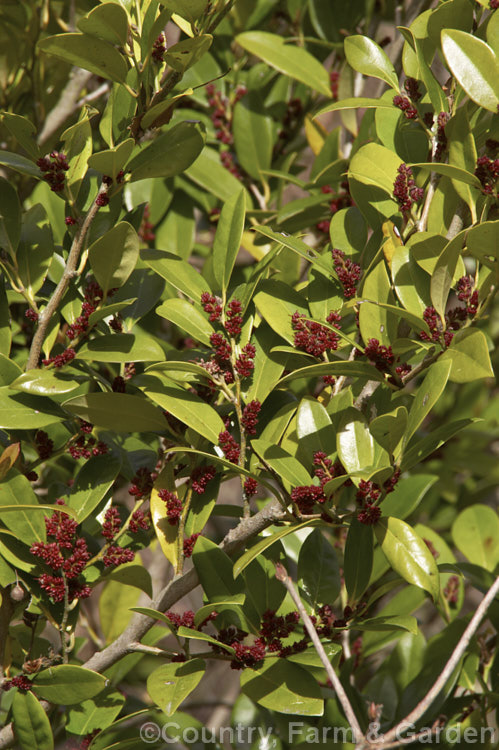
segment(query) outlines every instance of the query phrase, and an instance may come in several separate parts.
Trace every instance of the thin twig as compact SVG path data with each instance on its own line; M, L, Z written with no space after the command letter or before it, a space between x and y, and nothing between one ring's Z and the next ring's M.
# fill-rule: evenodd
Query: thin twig
M364 737L359 723L346 693L330 662L312 622L306 611L296 590L283 565L277 562L276 567L276 578L284 584L299 612L302 618L305 627L308 633L337 695L357 742L364 742Z
M348 376L343 375L339 377L336 381L332 391L332 395L335 396L341 391ZM355 353L357 349L356 347L353 347L350 353L347 361L353 361L355 357Z
M83 222L82 226L75 235L63 274L44 310L40 313L38 325L32 342L26 367L27 370L37 368L45 335L52 316L55 314L71 280L75 274L81 252L83 248L87 233L99 209L98 199L107 193L109 187L103 183Z
M387 743L397 738L403 728L416 723L428 709L437 697L454 671L465 651L469 643L479 626L493 600L499 592L499 576L498 576L478 607L476 611L441 673L429 691L412 711L383 737L383 742Z

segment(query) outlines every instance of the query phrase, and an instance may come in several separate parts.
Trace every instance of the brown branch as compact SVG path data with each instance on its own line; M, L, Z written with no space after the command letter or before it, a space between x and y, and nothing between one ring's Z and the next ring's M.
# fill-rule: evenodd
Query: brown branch
M155 620L144 615L135 614L131 622L117 640L101 651L94 654L83 666L88 669L101 673L128 654L137 652L137 644L154 624ZM277 501L273 500L267 506L250 518L242 519L236 527L230 530L219 545L226 554L231 555L244 546L248 539L257 534L274 523L286 519L287 513ZM194 567L187 572L169 582L159 593L150 605L153 609L164 611L170 608L199 584L199 579L196 571ZM15 740L12 726L10 723L0 731L0 750L12 747ZM41 704L46 712L50 709L51 705L43 700Z
M99 209L98 198L108 192L108 186L103 183L96 198L92 204L85 218L81 227L75 235L62 276L45 308L40 314L37 328L31 346L26 367L27 371L38 367L42 346L48 326L52 317L57 311L59 305L66 291L71 279L75 276L78 263L88 231Z
M38 137L38 144L42 145L49 140L71 115L77 110L81 92L85 87L93 74L76 66L71 72L69 80L64 88L56 105L47 115L42 129Z
M305 627L311 639L315 649L325 669L328 677L332 684L339 701L341 704L354 735L356 742L364 742L364 736L351 704L345 691L330 662L313 624L305 609L301 600L291 580L282 564L276 563L276 578L284 584L301 616Z

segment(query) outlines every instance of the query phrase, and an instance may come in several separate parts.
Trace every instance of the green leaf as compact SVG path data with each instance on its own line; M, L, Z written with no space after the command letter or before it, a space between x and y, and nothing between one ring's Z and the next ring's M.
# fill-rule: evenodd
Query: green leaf
M202 34L189 39L184 39L170 47L164 56L165 62L172 68L178 72L182 73L192 66L208 51L211 46L213 39L212 35L208 34Z
M294 457L278 445L273 444L261 439L251 441L252 448L264 463L276 472L282 479L286 487L291 488L308 485L312 482L310 475L303 465Z
M340 593L341 585L339 564L337 555L333 547L320 529L314 529L307 537L301 547L298 562L298 578L300 586L305 598L315 612L320 603L333 605Z
M413 444L410 449L405 451L401 465L402 471L407 471L416 465L421 463L425 458L437 450L451 438L463 429L472 424L476 420L470 419L462 419L445 424L430 433L430 434Z
M93 671L80 666L70 665L57 665L37 673L33 679L33 690L37 696L56 704L71 705L92 698L104 689L106 682L105 677Z
M3 150L0 153L0 164L8 167L28 176L38 178L36 179L41 179L42 175L38 166L31 160L18 154Z
M408 443L410 439L434 406L443 392L447 383L450 374L452 362L440 359L430 366L424 379L419 387L409 412L407 426L404 438L404 447Z
M375 143L368 143L360 148L354 155L351 160L349 168L349 178L351 177L362 183L379 187L392 197L394 184L397 174L397 170L401 163L401 159L391 150ZM398 210L394 200L394 213Z
M486 338L482 331L468 328L456 332L450 346L440 358L445 361L449 360L452 364L449 377L450 382L463 383L472 382L481 378L494 377L494 373L490 359Z
M262 403L272 391L279 380L284 368L285 359L278 354L271 353L272 347L278 344L280 340L269 326L263 321L254 331L251 342L255 345L256 353L254 360L254 370L248 389L245 394L245 398L247 402L256 399Z
M442 31L441 38L442 48L448 67L458 82L472 100L480 106L496 114L499 101L499 64L493 50L484 41L469 33L459 30L448 29Z
M186 169L186 174L193 182L204 190L223 201L230 199L232 195L240 190L241 184L238 179L234 176L222 165L218 151L212 148L205 147L199 156L191 166ZM247 192L246 197L248 206L252 205L251 199Z
M131 182L148 178L159 177L166 178L176 176L192 165L202 151L205 141L204 127L198 122L180 122L164 132L151 143L145 145L131 160L127 166L127 170L131 171Z
M291 525L283 528L273 534L265 537L254 545L238 558L233 567L233 575L235 579L259 554L260 554L275 543L288 535L305 528L317 525L316 521L303 521L303 522Z
M11 389L42 396L47 396L67 393L72 391L79 387L80 383L63 374L52 370L40 369L32 369L22 374L13 381L10 385Z
M406 310L417 316L422 316L426 307L430 306L430 280L427 275L418 265L411 252L411 248L406 245L396 247L391 259L391 276L397 297ZM425 322L421 319L421 325ZM425 330L423 326L420 330Z
M139 362L162 361L165 355L163 350L156 338L143 333L139 328L136 335L132 333L121 333L105 334L89 341L78 350L77 357L82 360L100 362Z
M328 455L335 451L335 431L330 417L324 406L318 400L311 396L306 396L301 401L296 414L296 431L299 442L300 449L312 463L314 453L320 451Z
M235 651L232 647L222 643L215 638L201 631L182 626L177 629L177 636L189 639L203 641L211 644L223 649L231 654L235 654Z
M319 255L315 249L309 246L298 238L291 236L284 232L280 233L263 226L255 226L253 230L291 250L298 255L323 271L326 271L329 276L334 276L334 271L330 262L325 258Z
M348 473L364 471L373 466L374 460L374 442L364 415L356 409L349 407L344 411L339 427L336 440L338 455L344 467Z
M336 361L328 363L320 363L308 366L295 370L284 377L279 382L279 386L283 386L296 379L304 378L319 377L328 375L337 376L343 375L348 377L363 378L367 380L384 381L384 376L372 365L366 362L346 361Z
M225 297L235 262L240 248L245 218L245 192L243 188L237 193L233 197L224 203L221 212L217 227L213 244L213 268L215 278Z
M4 178L0 178L0 246L8 252L13 257L19 244L21 233L21 208L17 192L13 186Z
M72 399L64 403L64 408L77 416L98 426L124 433L151 431L165 432L167 426L165 419L161 412L146 399L138 396L126 394L104 392L102 393L94 393Z
M436 162L427 163L421 162L408 164L408 166L418 168L430 172L432 171L458 181L472 186L479 189L481 188L481 183L475 175L468 171L460 167L451 164L435 163Z
M41 429L50 424L63 421L65 417L64 413L59 406L43 397L13 391L8 387L0 387L0 427L6 429Z
M25 693L16 690L12 705L13 728L16 739L19 743L21 750L33 750L34 747L38 750L53 750L54 746L54 740L50 723L46 713L33 693L29 691Z
M226 601L235 595L244 593L244 583L242 579L238 581L234 580L232 561L216 544L204 537L199 537L195 546L192 558L204 592L209 601L215 605L217 601Z
M201 659L194 658L185 663L173 663L162 665L151 673L147 680L147 690L151 698L167 716L172 716L180 705L196 687L205 673L205 662Z
M358 602L369 584L373 565L373 537L372 526L360 523L355 517L350 524L345 546L343 572L349 604Z
M46 212L40 204L34 204L24 215L20 241L16 256L16 261L20 280L30 295L34 297L43 284L49 270L55 251L52 230Z
M379 632L397 630L405 630L417 636L418 631L418 622L416 618L410 615L393 615L395 616L378 617L356 622L353 627L361 631L377 631Z
M399 86L398 81L398 77L393 66L388 57L381 47L368 37L360 35L353 35L346 38L344 44L344 50L347 61L352 68L364 75L375 77L384 81L394 89L398 91Z
M64 145L64 149L67 155L69 169L66 173L66 188L70 196L70 201L76 201L82 181L88 169L88 160L92 153L92 131L88 115L83 109L77 123L64 131L60 137Z
M499 519L497 513L490 507L478 503L462 510L452 525L452 536L454 543L462 553L472 563L478 565L492 572L499 562Z
M104 175L109 176L114 180L118 174L126 164L132 153L135 143L133 139L129 138L124 141L114 148L101 151L90 156L88 160L88 166ZM100 7L110 7L108 6L99 6L93 10L96 10Z
M157 314L173 323L179 327L190 336L208 346L210 346L210 337L215 332L206 315L200 312L199 309L184 299L171 298L162 303L156 310Z
M121 83L125 83L128 71L128 67L125 59L112 44L85 33L66 33L43 38L37 44L37 48L43 52L72 65L83 68L101 77Z
M398 324L395 314L405 317L409 317L412 325L419 331L424 327L424 321L420 322L418 318L402 310L398 311L393 305L395 301L391 290L390 283L384 261L380 261L367 276L362 287L362 297L373 300L375 304L361 304L359 314L359 325L363 340L366 344L369 339L374 338L387 346L396 339Z
M0 483L0 509L4 506L18 506L18 513L7 513L3 519L5 526L15 533L18 538L28 545L38 542L43 542L46 538L45 526L43 515L22 509L24 505L31 506L38 505L37 497L33 491L29 482L24 475L16 472L9 480Z
M110 489L120 470L121 466L120 460L113 455L95 456L86 461L77 474L67 502L68 506L76 511L79 523L83 522L95 509Z
M102 694L95 698L84 701L79 705L71 707L67 713L68 721L65 727L66 731L82 736L90 734L96 730L101 730L111 725L122 709L125 702L125 696L116 691L106 693Z
M224 423L214 408L205 402L201 398L171 381L168 385L148 386L144 389L145 394L151 398L154 402L203 436L209 439L212 443L218 444L218 435L225 430Z
M308 316L308 311L306 307L304 298L290 286L281 281L266 280L259 283L259 290L253 299L259 312L273 330L285 339L288 343L293 344L295 335L291 324L292 315L297 311Z
M264 114L265 109L258 92L252 91L236 104L234 110L232 125L236 154L242 167L253 179L261 181L262 171L270 169L272 161L273 129L273 121L271 117Z
M141 259L156 273L166 280L173 286L195 302L199 304L202 292L210 291L208 283L199 272L195 270L191 264L179 257L172 254L157 250L141 250L140 255Z
M360 108L365 109L378 108L394 110L395 108L392 102L385 99L372 98L366 97L355 97L343 99L337 102L329 103L322 107L314 114L314 118L329 112Z
M0 115L0 120L7 129L11 135L15 137L17 141L28 154L34 159L38 159L40 152L34 137L36 129L32 122L28 118L9 112L2 112Z
M116 2L107 2L94 8L85 16L77 21L77 27L83 32L87 34L98 38L115 45L119 45L123 47L127 44L128 36L128 17L124 8Z
M245 669L241 674L241 691L257 704L276 712L286 714L295 714L305 716L319 716L323 714L324 706L319 685L309 671L292 662L280 658L278 659L265 659L263 666L257 669Z
M375 533L382 550L391 566L404 580L429 592L435 602L439 599L440 592L438 569L434 558L425 543L408 524L399 519L391 517L382 517L374 527Z
M280 35L259 31L250 31L236 35L236 42L251 54L261 58L266 63L285 75L301 82L327 97L331 97L329 78L325 69L312 55L303 48L295 45L287 44L285 39Z
M117 568L106 574L103 581L112 581L120 583L128 587L132 587L144 592L149 598L153 597L151 576L146 568L141 564L137 564L132 562L121 565Z
M89 249L89 258L93 273L106 295L111 288L122 286L131 274L138 260L140 241L134 228L127 222L120 222L93 243Z
M176 487L172 466L171 464L167 464L154 483L150 498L150 509L153 527L163 553L173 567L176 574L179 560L179 526L176 524L170 524L168 520L168 512L167 503L160 497L159 492L165 489L177 496L181 490Z
M403 406L399 406L395 410L379 416L372 420L369 426L370 431L377 443L383 447L389 454L393 454L396 448L399 444L405 432L408 419L407 409Z
M128 625L132 617L131 608L137 605L141 593L136 587L123 584L122 581L108 580L100 596L98 605L99 609L99 616L101 629L107 644L111 643L119 637Z

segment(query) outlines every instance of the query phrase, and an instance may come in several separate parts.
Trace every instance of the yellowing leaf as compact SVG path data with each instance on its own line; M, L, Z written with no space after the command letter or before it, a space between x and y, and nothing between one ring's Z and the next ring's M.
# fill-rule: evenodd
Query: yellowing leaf
M169 463L155 481L150 500L150 510L154 529L162 550L166 557L171 563L176 573L179 560L179 543L178 534L179 526L170 524L167 518L167 504L159 497L159 491L163 489L176 493L176 488L173 473L173 466Z

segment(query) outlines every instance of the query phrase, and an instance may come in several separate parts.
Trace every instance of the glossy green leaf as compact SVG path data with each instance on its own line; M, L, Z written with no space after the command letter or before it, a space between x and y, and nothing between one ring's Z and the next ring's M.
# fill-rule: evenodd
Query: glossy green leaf
M359 314L359 325L363 340L366 345L369 339L374 338L384 345L389 345L396 337L398 324L393 307L395 302L391 289L387 271L384 261L380 261L365 279L362 289L362 297L368 300L374 300L376 304L361 304ZM421 324L418 319L414 323L414 316L409 314L412 325L416 326L416 330L421 330ZM407 317L406 311L400 311L400 317Z
M394 184L401 161L399 157L389 149L375 143L368 143L360 148L355 154L351 160L349 170L349 176L365 184L378 186L392 197ZM393 199L394 207L397 205ZM398 208L394 208L395 213Z
M419 168L429 172L431 171L449 177L454 180L467 184L479 189L481 187L481 183L475 175L468 171L452 164L445 164L430 162L432 163L412 163L407 166Z
M303 522L285 527L274 533L265 537L254 545L238 558L233 567L233 575L235 579L256 557L275 543L288 535L305 528L317 525L315 521L303 521Z
M499 64L496 56L491 48L482 40L465 31L450 29L442 30L441 38L442 48L448 67L458 82L472 100L480 106L495 113L499 102Z
M301 451L306 454L312 464L314 452L320 451L328 455L333 453L336 446L335 435L335 431L330 417L324 406L316 399L310 396L302 399L298 408L296 416L296 429Z
M140 590L133 586L125 585L121 581L109 580L105 585L98 602L99 612L100 626L105 639L106 643L109 644L116 640L126 628L132 617L131 608L137 604L141 595Z
M407 445L410 439L443 393L450 374L452 363L449 361L439 359L430 366L425 377L418 390L411 406L408 417L407 427L404 438L404 445Z
M199 397L172 382L167 385L147 386L144 391L154 402L203 436L209 439L212 443L218 444L218 435L225 430L223 421L213 407L208 404Z
M499 562L499 519L497 514L491 507L480 504L476 504L462 510L452 525L452 536L455 544L471 563L481 566L487 570L493 571Z
M177 636L180 638L184 638L207 642L221 648L231 654L235 654L235 651L232 647L222 643L212 636L201 631L182 626L177 629Z
M220 215L213 244L213 263L214 275L220 289L226 294L234 265L240 248L245 218L245 194L243 188L237 193L233 197L224 203Z
M418 623L415 617L408 615L379 617L367 619L355 624L354 628L363 631L372 631L379 632L397 630L404 630L416 635L418 632Z
M166 431L167 424L161 411L144 398L129 394L103 392L101 393L94 393L72 399L64 403L64 408L77 416L98 426L124 433L147 431Z
M352 97L328 104L320 108L313 116L316 117L329 112L345 110L346 109L363 109L378 108L394 110L394 106L392 102L382 99L366 97Z
M386 54L379 45L367 36L357 35L352 35L345 38L344 48L346 59L350 66L355 70L364 75L378 78L384 81L390 86L398 91L399 86L398 81L398 77L392 64Z
M0 164L15 170L16 171L29 176L41 179L42 175L37 165L31 160L21 155L4 150L0 151Z
M257 92L252 92L235 105L232 123L235 149L239 162L244 170L254 179L260 181L262 172L270 168L272 161L273 129L273 122L271 117L265 114L264 106Z
M252 448L260 458L264 464L268 466L280 476L287 487L294 487L308 485L311 483L311 478L305 467L293 456L278 445L273 444L261 439L251 441Z
M369 426L370 431L376 441L380 445L391 454L394 453L404 434L407 425L408 417L407 410L403 405L388 413L379 416L372 420Z
M254 371L248 389L245 394L245 397L248 402L254 399L258 400L262 403L271 392L277 383L284 369L285 358L276 353L276 354L271 353L272 347L276 345L280 340L271 328L266 323L262 322L254 332L251 342L255 345L256 353L254 360Z
M450 372L449 381L459 383L467 383L480 379L494 376L486 339L482 330L468 329L457 331L449 347L442 356L442 360L451 362L452 366Z
M157 314L175 324L194 339L210 346L210 338L215 332L205 313L201 313L199 309L184 299L171 298L165 301L155 310Z
M67 502L68 506L76 511L79 524L92 513L110 489L120 470L121 466L120 460L113 455L95 456L86 461L77 474Z
M35 160L39 158L40 152L35 140L34 136L36 129L32 122L28 118L9 112L2 112L0 115L0 120L7 129L11 135L15 137L17 141L28 154Z
M369 584L371 576L373 561L373 535L372 526L360 523L355 517L350 524L345 544L343 574L350 604L358 602Z
M127 222L120 222L90 246L89 253L89 259L94 274L105 294L112 288L122 286L126 281L135 267L139 253L139 238L134 228Z
M144 333L138 329L137 334L129 333L116 333L99 336L89 341L80 348L77 355L79 359L89 361L114 362L118 363L127 362L139 362L162 361L164 357L164 351L156 339Z
M256 703L273 711L286 714L296 714L304 716L319 716L323 714L324 706L319 685L309 672L298 665L284 659L266 659L262 667L255 669L246 669L241 674L241 688L243 693Z
M216 544L204 537L199 537L195 546L192 558L203 589L210 602L225 601L236 595L244 594L244 583L242 579L236 581L233 572L232 560Z
M93 671L80 666L63 664L64 665L53 666L38 673L33 679L33 690L37 696L56 704L71 705L94 697L104 689L106 682L105 677Z
M0 427L7 429L40 429L57 422L63 421L65 417L61 408L56 404L44 398L30 394L19 393L3 386L0 390Z
M169 282L173 286L198 304L203 292L209 291L208 283L193 266L181 258L170 253L163 252L158 250L142 250L140 254L141 259L156 273Z
M88 166L93 169L115 180L119 172L123 169L131 155L134 145L134 140L130 138L124 141L114 148L101 151L90 156L88 160Z
M12 705L12 713L14 734L18 742L21 750L33 750L34 747L38 750L53 750L54 746L54 740L48 716L33 693L29 691L25 693L16 691Z
M374 461L374 442L366 420L362 413L353 408L347 408L343 414L337 434L337 447L338 455L343 465L348 473L363 471L372 466Z
M23 510L23 505L34 506L38 505L37 497L33 491L29 482L24 475L13 471L10 480L0 483L0 511L3 505L10 506L18 506L18 513L7 513L3 519L5 526L15 533L19 539L29 545L46 539L45 525L43 515L39 513L34 513L30 510Z
M21 208L17 192L13 186L5 178L0 178L0 246L12 256L14 255L20 240L21 234Z
M241 184L238 179L234 176L222 165L218 151L209 147L205 147L198 158L186 170L186 174L194 183L218 198L223 201L230 199L232 195L240 190ZM252 205L251 200L247 192L246 197L248 206Z
M326 97L330 97L331 93L328 75L324 67L306 50L293 44L286 44L286 40L279 35L261 31L249 31L237 35L236 40L238 44L251 54L261 58L266 63L280 72L307 85Z
M150 598L152 598L152 580L148 570L141 564L130 562L121 565L105 575L103 581L113 581L121 583L126 586L137 588L145 593ZM140 558L136 558L140 562Z
M177 14L191 22L196 21L206 9L206 5L205 0L162 0L161 4L173 13Z
M473 423L474 419L462 419L445 424L434 430L430 434L418 441L414 443L410 449L405 451L402 459L401 466L403 472L422 462L428 456L438 449L459 432Z
M414 258L410 248L406 244L397 247L391 259L391 273L394 289L399 300L406 310L417 316L421 316L424 311L430 304L430 280L425 272L419 266Z
M111 44L125 46L128 38L128 17L124 8L116 2L107 2L102 5L95 7L85 16L78 21L77 26L81 31L87 34L111 43Z
M172 68L178 72L182 73L197 63L210 48L214 38L209 34L201 34L189 39L184 39L168 48L164 56L165 62Z
M147 679L147 690L151 698L167 716L172 716L180 705L196 687L205 673L205 662L201 659L194 658L185 663L176 663L164 664L152 672Z
M333 605L340 593L341 585L339 564L337 555L332 545L326 538L321 530L315 528L307 537L301 547L298 562L298 581L304 597L315 612L320 604L328 604Z
M70 377L52 370L34 369L26 372L19 376L10 385L11 389L42 396L47 396L67 393L72 391L79 387L80 383Z
M319 255L315 249L309 246L300 239L291 236L285 232L280 233L263 226L257 226L253 229L260 234L278 243L291 250L298 255L312 264L325 271L330 275L334 277L334 270L331 263L325 258Z
M434 558L425 543L408 524L399 519L391 517L383 517L377 523L374 528L376 536L383 552L392 567L404 580L429 592L435 602L439 599L440 592L438 569Z
M169 524L167 503L160 496L160 491L165 489L172 493L178 497L173 470L171 464L167 464L155 481L150 498L150 509L152 522L155 533L164 554L173 567L174 571L177 572L180 551L179 544L179 524Z
M128 67L125 59L111 43L84 33L66 33L43 38L37 44L37 48L41 51L65 62L85 69L99 76L120 83L124 83L127 77Z
M383 374L372 365L366 362L358 361L359 362L345 360L328 363L320 363L300 368L288 374L279 381L280 386L285 385L296 379L326 376L326 375L339 376L343 375L348 377L363 378L382 382L384 378Z
M205 140L205 134L203 126L196 122L180 122L163 133L151 143L145 145L128 163L127 168L131 173L131 180L136 181L156 177L168 178L179 174L185 170L197 159L203 148Z
M120 693L115 691L100 694L98 697L84 701L79 705L71 707L68 711L68 721L65 727L67 731L77 735L85 735L90 734L96 730L101 730L111 725L121 711L125 702L125 697Z

